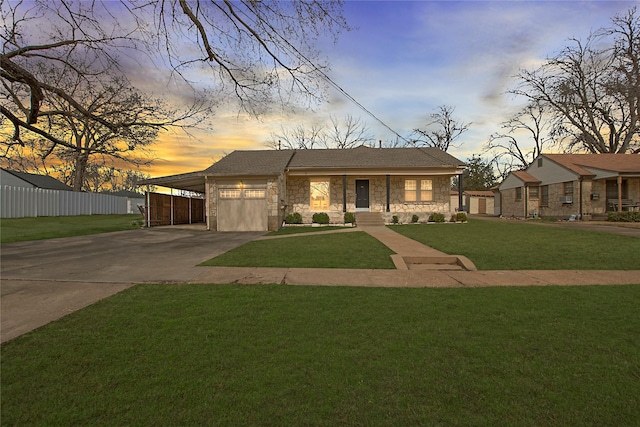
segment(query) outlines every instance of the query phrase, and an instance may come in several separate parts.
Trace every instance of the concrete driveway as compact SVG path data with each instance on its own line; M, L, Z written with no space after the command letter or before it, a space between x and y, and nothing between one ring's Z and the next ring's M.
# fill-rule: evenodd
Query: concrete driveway
M188 229L163 227L58 239L2 244L0 257L1 293L0 342L4 342L99 300L114 294L137 283L189 282L200 273L197 264L254 239L263 234L259 232L227 233L215 233L193 228Z

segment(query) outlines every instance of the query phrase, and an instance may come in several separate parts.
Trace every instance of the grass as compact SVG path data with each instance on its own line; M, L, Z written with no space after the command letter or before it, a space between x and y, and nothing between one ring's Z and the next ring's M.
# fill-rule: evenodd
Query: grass
M640 269L640 239L608 233L529 224L471 219L467 224L448 224L393 226L393 230L441 251L448 253L467 256L480 270L545 270L566 269L595 270L631 270Z
M323 227L303 226L295 226L293 227L284 227L278 230L267 233L267 236L284 235L315 232L320 232L336 230L343 230L349 227L339 226L327 226Z
M391 269L395 268L390 258L393 252L376 239L363 232L351 232L322 235L300 236L276 239L252 241L217 257L204 262L201 266L272 267L303 268L351 268L374 269Z
M129 215L92 215L49 217L9 218L0 220L0 242L5 243L58 238L102 233L137 228L136 221L140 220L140 214L131 214Z
M558 425L610 426L637 425L640 420L640 315L640 286L517 288L425 289L204 285L139 285L1 346L2 425L161 425L277 426L286 425L329 426L342 425L544 426Z

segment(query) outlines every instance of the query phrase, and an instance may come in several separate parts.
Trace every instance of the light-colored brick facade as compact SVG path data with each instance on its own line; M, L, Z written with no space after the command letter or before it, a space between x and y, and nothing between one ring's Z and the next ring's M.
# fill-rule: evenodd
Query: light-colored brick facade
M320 211L312 210L310 204L310 179L317 179L328 180L330 184L330 210L323 210L329 215L331 223L342 223L344 216L344 195L346 190L346 212L356 212L355 201L356 197L355 184L356 180L369 180L369 211L382 213L385 221L390 223L394 215L398 216L400 222L411 222L412 215L417 214L421 221L426 221L431 213L442 213L446 216L452 213L449 194L450 190L451 176L389 176L389 208L387 213L387 176L346 176L346 189L343 184L344 180L343 176L315 176L311 178L304 176L287 177L287 194L285 215L296 212L300 213L305 223L311 223L313 214ZM405 182L408 179L420 180L429 179L433 182L433 201L412 202L405 201Z
M621 199L631 200L632 205L640 201L640 156L632 155L581 155L542 155L525 171L512 172L500 185L500 214L504 217L543 217L565 219L573 217L588 220L596 216L602 216L615 208L609 201ZM517 198L516 194L521 194L522 198ZM625 209L638 209L632 206Z

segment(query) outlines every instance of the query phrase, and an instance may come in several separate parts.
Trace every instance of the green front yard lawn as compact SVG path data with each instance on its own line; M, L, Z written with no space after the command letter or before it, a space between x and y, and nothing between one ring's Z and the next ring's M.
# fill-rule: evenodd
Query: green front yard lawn
M388 426L442 425L447 426L561 426L565 425L630 426L640 422L640 315L640 286L517 288L426 289L207 285L139 285L1 346L2 425L115 425L322 426L351 425Z
M323 234L313 233L307 236L297 236L275 239L253 241L205 262L199 265L206 266L271 267L306 268L352 268L375 269L391 269L395 268L390 256L393 252L376 239L363 232L356 232Z
M466 256L481 270L555 270L568 269L591 270L631 270L640 269L640 238L625 236L608 233L516 222L478 220L471 219L467 224L441 224L394 226L390 227L395 231L446 253Z
M8 218L0 220L0 233L1 243L58 238L134 229L139 227L141 216L137 213L127 215L93 215L46 217Z
M640 238L591 231L512 222L472 220L465 224L430 224L391 226L392 230L446 253L466 256L481 270L557 270L570 269L629 270L640 269ZM327 234L312 233L307 236L299 236L251 242L206 262L201 265L220 266L365 268L395 268L389 257L393 252L365 233L356 231L347 233Z

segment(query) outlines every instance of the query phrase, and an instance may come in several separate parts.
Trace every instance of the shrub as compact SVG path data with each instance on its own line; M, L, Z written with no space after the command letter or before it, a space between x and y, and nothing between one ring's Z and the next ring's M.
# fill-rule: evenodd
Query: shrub
M433 213L429 216L428 221L431 222L439 222L437 223L445 222L445 218L444 214L440 213Z
M344 215L344 223L355 223L355 216L354 214L350 212L346 212Z
M467 221L467 216L465 212L460 212L456 213L456 221L460 222L464 222Z
M285 223L290 224L302 224L302 217L300 213L295 212L295 213L290 214L285 217Z
M640 212L632 211L627 211L623 212L608 212L608 221L615 222L640 222Z
M329 217L327 213L322 212L318 212L313 214L312 219L313 223L324 224L329 224Z
M419 216L417 214L413 214L412 217L411 222L413 223L417 223L419 220Z
M399 222L399 217L397 215L393 215L392 218L393 225L394 224L398 224Z

